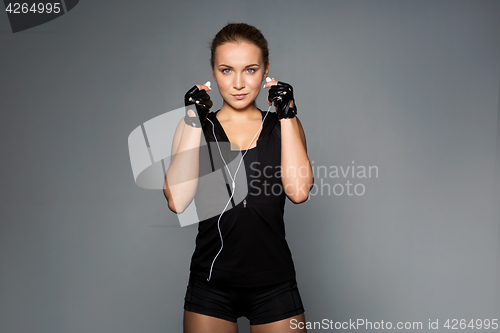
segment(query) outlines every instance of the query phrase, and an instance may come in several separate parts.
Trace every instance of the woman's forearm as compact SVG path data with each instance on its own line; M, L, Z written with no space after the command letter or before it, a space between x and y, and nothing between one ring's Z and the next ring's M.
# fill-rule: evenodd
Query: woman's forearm
M289 119L280 119L282 148L281 153L281 174L282 182L285 192L292 202L296 203L300 203L307 200L309 191L313 184L313 175L311 165L306 150L305 138L297 117Z
M179 213L183 212L193 199L197 188L199 173L199 151L202 129L189 126L182 122L182 134L177 144L174 140L174 146L172 149L172 156L170 165L165 176L164 193L167 200L169 208L174 212Z

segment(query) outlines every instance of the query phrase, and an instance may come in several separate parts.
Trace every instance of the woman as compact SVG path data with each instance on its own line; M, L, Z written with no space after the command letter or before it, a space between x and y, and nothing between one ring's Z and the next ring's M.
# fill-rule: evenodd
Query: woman
M220 111L209 113L212 103L207 93L212 89L207 85L196 85L185 94L186 117L179 123L173 140L172 159L165 178L164 192L171 210L181 214L194 198L200 220L196 244L190 267L191 272L184 305L184 332L237 332L236 318L244 315L249 319L252 333L280 332L305 332L290 324L304 322L304 312L297 286L291 254L285 239L283 212L286 197L296 204L306 200L313 183L312 169L307 155L305 134L296 114L296 108L291 85L273 80L266 81L269 69L269 53L266 40L259 30L247 24L227 24L211 42L211 65L213 76L223 100ZM269 109L273 103L277 113L265 112L257 108L255 101L262 87L269 88L268 99ZM203 175L215 174L222 169L226 177L223 183L207 181ZM244 191L240 199L242 170L246 171ZM208 144L200 146L202 132Z

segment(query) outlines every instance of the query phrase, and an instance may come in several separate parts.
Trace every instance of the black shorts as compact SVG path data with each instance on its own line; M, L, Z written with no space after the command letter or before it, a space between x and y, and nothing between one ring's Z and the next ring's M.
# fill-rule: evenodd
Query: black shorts
M237 318L244 316L249 319L251 325L256 325L269 323L289 318L304 313L304 310L295 279L270 286L250 288L243 288L215 285L202 278L195 276L191 273L186 293L184 307L185 310L218 318L233 322L237 322Z

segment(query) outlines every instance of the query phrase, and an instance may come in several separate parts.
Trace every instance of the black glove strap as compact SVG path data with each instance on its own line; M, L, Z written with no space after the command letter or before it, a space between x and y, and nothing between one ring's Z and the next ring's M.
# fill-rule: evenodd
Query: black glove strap
M202 127L200 121L201 120L197 117L191 117L186 114L184 118L184 122L189 126L196 128L200 128Z
M286 105L280 110L278 112L279 119L290 119L295 117L297 113L296 104L295 106L295 102L293 99L291 100L293 103L293 107L289 107L290 102Z

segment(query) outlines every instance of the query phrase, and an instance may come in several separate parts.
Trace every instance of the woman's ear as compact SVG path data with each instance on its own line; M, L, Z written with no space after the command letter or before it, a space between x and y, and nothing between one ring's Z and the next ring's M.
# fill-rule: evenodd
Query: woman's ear
M268 63L264 72L264 75L262 81L263 81L267 78L269 70L269 63Z

